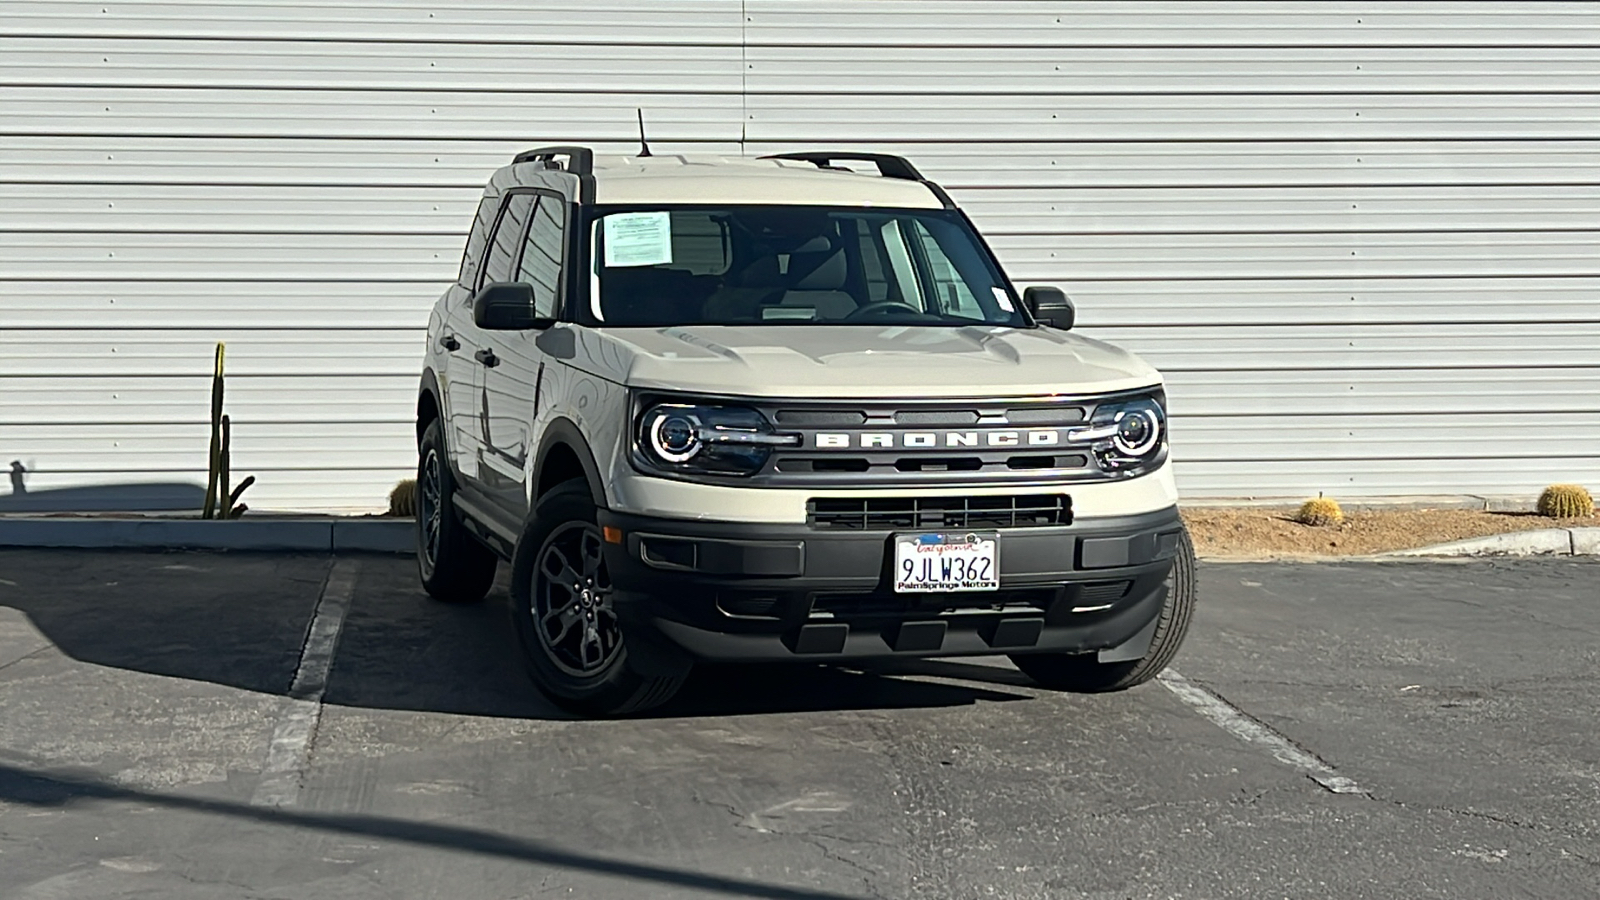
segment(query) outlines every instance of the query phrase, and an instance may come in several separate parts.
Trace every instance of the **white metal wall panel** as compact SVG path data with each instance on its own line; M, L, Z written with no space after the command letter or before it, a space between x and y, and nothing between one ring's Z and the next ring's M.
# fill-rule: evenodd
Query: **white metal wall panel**
M905 151L968 208L1019 281L1062 284L1077 300L1084 332L1136 349L1169 374L1180 488L1191 497L1530 492L1554 479L1600 482L1600 213L1597 197L1600 5L1589 3L1078 3L750 2L746 147L752 153L805 143Z
M1552 480L1600 481L1600 3L1161 3L929 0L600 0L596 2L364 0L327 5L281 0L8 0L0 6L0 464L23 461L30 489L203 478L211 344L228 340L235 471L260 477L249 498L257 508L372 509L411 465L410 417L425 313L455 266L482 181L520 148L561 140L632 153L635 107L645 108L655 149L751 154L811 146L901 151L954 192L1022 283L1061 283L1078 301L1083 332L1134 348L1169 373L1181 489L1192 496L1529 492Z
M644 107L657 149L739 153L742 135L742 19L738 1L531 3L522 0L299 2L6 2L0 5L0 456L25 463L30 490L136 482L200 482L204 479L209 362L214 341L227 340L234 472L259 476L246 499L257 508L370 509L413 464L411 420L426 312L458 266L464 231L488 174L531 144L580 141L627 153L636 149L635 107Z

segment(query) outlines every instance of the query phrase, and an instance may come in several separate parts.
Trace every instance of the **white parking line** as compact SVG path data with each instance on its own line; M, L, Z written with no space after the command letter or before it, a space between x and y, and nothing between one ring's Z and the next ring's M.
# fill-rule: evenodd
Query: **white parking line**
M1304 772L1314 781L1330 792L1342 794L1366 794L1366 790L1353 780L1339 774L1334 768L1310 753L1296 746L1285 736L1256 720L1212 692L1189 681L1177 671L1169 669L1157 679L1182 700L1224 730L1244 741L1264 747L1280 762Z
M261 780L251 799L252 806L292 806L297 800L308 762L310 749L320 717L323 696L342 627L351 602L360 564L353 560L338 560L332 566L314 611L300 659L284 708L270 742Z

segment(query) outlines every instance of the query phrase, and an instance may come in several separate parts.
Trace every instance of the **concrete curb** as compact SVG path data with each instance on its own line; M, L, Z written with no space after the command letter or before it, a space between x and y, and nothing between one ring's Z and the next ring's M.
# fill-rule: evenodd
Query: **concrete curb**
M1339 506L1347 512L1399 511L1406 510L1447 510L1452 509L1505 512L1531 511L1533 504L1526 495L1459 495L1453 494L1391 497L1338 497ZM1288 497L1268 497L1220 497L1184 498L1179 505L1184 509L1202 510L1220 508L1275 509L1296 509L1309 498L1304 496Z
M122 548L331 552L362 551L407 554L415 553L414 522L406 519L268 518L245 518L235 521L209 521L192 519L128 518L5 517L0 518L0 547L111 549Z
M1550 555L1569 556L1600 555L1600 527L1544 529L1501 534L1382 554L1378 558L1446 556L1517 556Z
M410 520L383 518L248 518L225 522L189 519L34 517L0 516L0 547L107 549L127 548L323 552L374 552L412 555L415 549L414 523ZM1358 558L1381 559L1430 557L1559 555L1600 556L1600 527L1576 527L1508 533ZM1354 557L1314 557L1319 560L1358 559Z

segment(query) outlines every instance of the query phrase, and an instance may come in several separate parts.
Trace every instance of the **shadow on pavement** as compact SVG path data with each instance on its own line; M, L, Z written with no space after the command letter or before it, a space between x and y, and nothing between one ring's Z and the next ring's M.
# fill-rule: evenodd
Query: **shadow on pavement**
M691 889L710 894L778 900L856 900L849 895L804 888L789 887L647 863L607 858L558 848L545 843L474 828L369 815L306 812L251 806L229 801L165 794L119 786L92 777L34 772L0 762L0 803L57 809L79 801L117 801L285 827L403 842L421 847L455 851L579 871L645 883L642 896L650 896L648 884Z
M190 511L198 515L203 505L205 493L204 486L184 482L99 485L31 491L25 489L18 462L13 461L10 474L11 492L0 496L0 513L96 512L167 512Z
M297 665L307 626L331 560L307 555L221 554L63 550L0 550L0 607L18 608L49 641L70 657L93 664L219 684L265 693L285 693Z
M751 666L704 666L696 669L677 697L649 715L653 717L718 716L839 710L862 710L958 706L983 701L1030 700L1029 694L997 691L978 687L909 680L899 676L920 674L895 665L858 670L811 664Z
M20 609L59 650L82 662L283 695L289 690L312 614L333 559L311 554L187 553L0 550L0 591L0 605ZM431 600L419 589L411 560L374 555L353 558L361 568L323 701L352 708L413 710L477 716L553 719L571 718L539 695L524 672L509 620L504 582L480 605L450 606ZM807 664L705 667L696 671L675 700L651 714L651 718L959 706L981 701L1027 700L1031 694L1008 689L1030 683L1013 669L945 661L896 661L846 669Z

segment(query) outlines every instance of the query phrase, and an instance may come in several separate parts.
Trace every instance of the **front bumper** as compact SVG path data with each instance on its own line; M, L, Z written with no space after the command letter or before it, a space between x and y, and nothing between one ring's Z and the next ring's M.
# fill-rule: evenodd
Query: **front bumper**
M617 612L630 629L647 630L693 658L724 661L839 660L902 656L949 656L1036 652L1080 653L1124 649L1147 635L1166 600L1166 581L1183 527L1175 507L1138 515L1084 519L1070 525L999 529L999 591L896 595L891 574L893 531L824 531L801 525L766 525L676 520L600 511L600 525L621 531L621 543L605 546Z

